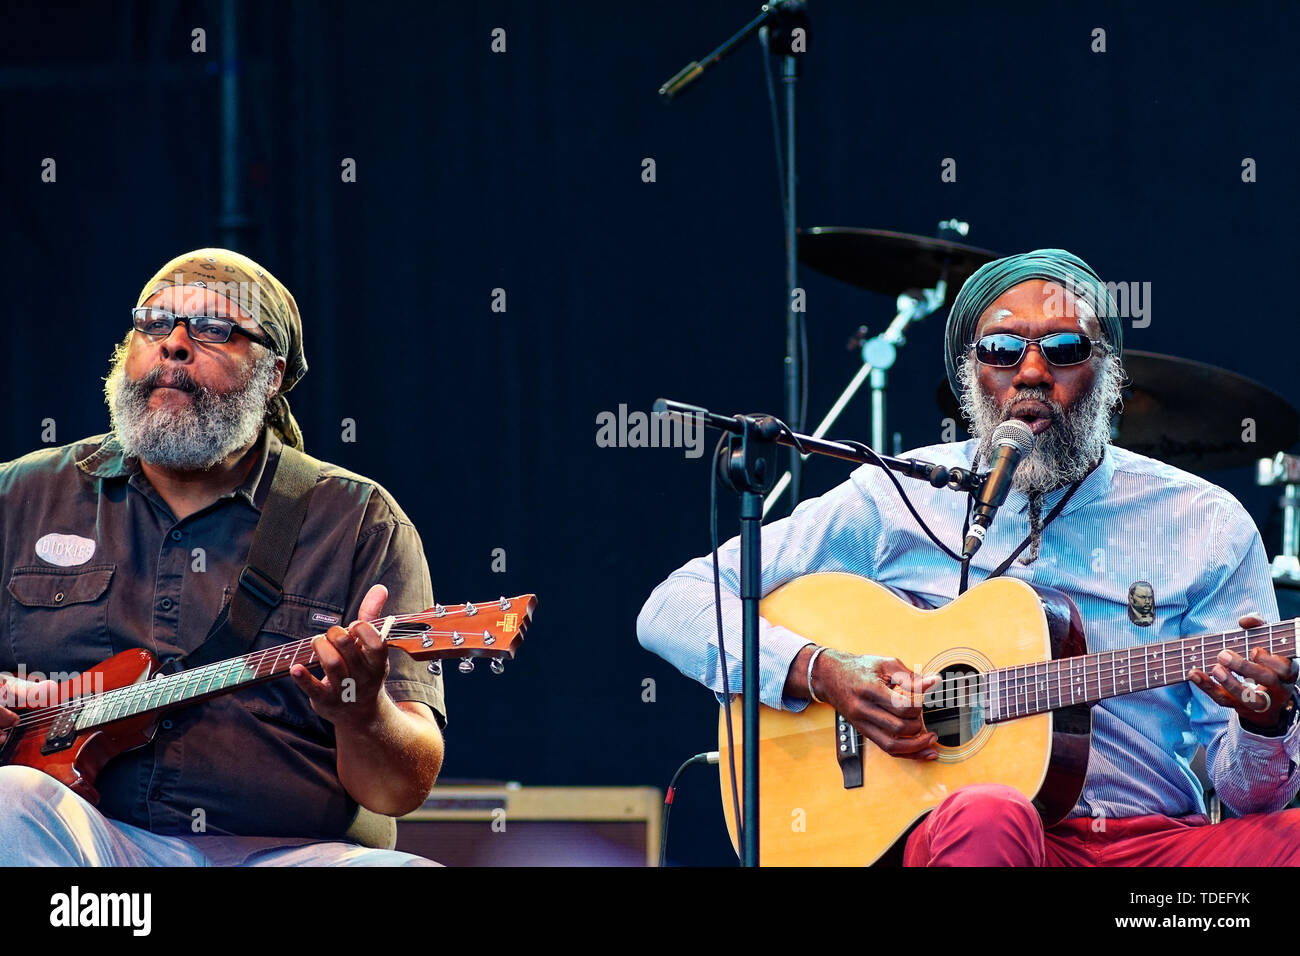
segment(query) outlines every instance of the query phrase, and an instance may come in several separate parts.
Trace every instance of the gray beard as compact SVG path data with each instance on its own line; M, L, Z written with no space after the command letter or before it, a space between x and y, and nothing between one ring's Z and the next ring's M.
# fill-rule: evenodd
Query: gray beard
M962 409L978 442L973 465L991 460L992 432L1005 419L1012 404L1032 396L1051 407L1053 417L1052 426L1040 435L1029 457L1021 461L1013 474L1012 485L1027 495L1030 526L1030 546L1019 559L1022 564L1031 564L1038 558L1043 534L1043 499L1048 492L1084 478L1100 459L1109 441L1111 415L1121 402L1124 371L1117 355L1105 356L1092 389L1068 413L1059 403L1049 399L1044 388L1023 389L1002 406L980 389L975 372L976 360L972 354L959 369Z
M268 394L275 375L275 356L268 351L257 360L234 390L223 394L197 385L178 369L170 370L192 397L188 408L149 408L149 397L164 368L160 366L133 383L125 374L126 346L119 345L113 356L113 366L105 382L105 397L110 410L112 427L125 454L161 467L183 471L206 471L256 439L264 423Z
M972 434L978 441L975 461L989 461L992 448L992 432L1006 417L1011 403L1031 397L1037 399L1052 408L1053 423L1038 439L1030 456L1020 462L1013 476L1013 486L1033 498L1083 478L1100 459L1109 440L1111 413L1121 402L1124 372L1118 357L1112 354L1105 357L1092 389L1068 412L1041 388L1030 388L1019 391L1004 407L980 389L975 372L976 360L971 354L959 369L962 411L970 424Z

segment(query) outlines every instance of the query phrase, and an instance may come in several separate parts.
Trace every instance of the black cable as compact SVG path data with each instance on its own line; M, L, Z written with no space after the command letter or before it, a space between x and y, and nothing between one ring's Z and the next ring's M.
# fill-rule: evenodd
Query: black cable
M670 814L674 799L678 780L686 769L695 764L717 763L719 756L717 751L696 754L684 762L678 769L672 778L665 796L664 809L660 839L659 868L663 868L666 863L666 850L668 839L668 831Z
M728 672L725 648L721 604L720 576L718 558L717 478L722 453L727 441L727 434L723 433L715 447L710 486L710 522L715 594L715 608L720 662L722 674L725 719L728 743L731 786L737 831L738 845L743 846L743 825L740 809L736 779L735 750Z
M771 57L768 39L768 32L766 28L760 30L760 40L763 52L764 70L772 123L778 176L778 183L781 199L783 222L788 233L790 227L788 198L786 194L786 185L780 128L779 107L775 93L773 76L771 66Z
M790 198L786 192L785 158L783 152L779 106L775 91L768 29L764 28L759 34L763 52L764 73L773 131L783 223L786 236L791 232L790 211ZM792 358L795 363L795 374L799 385L800 397L799 406L796 412L796 427L801 431L805 426L809 398L810 360L805 313L801 311L795 313L798 341L798 352ZM799 503L794 499L792 488L792 508ZM791 254L787 248L787 257Z
M736 751L730 702L731 700L722 616L719 559L717 496L717 481L722 453L729 435L723 432L715 448L710 475L710 528L719 659L722 672L724 707L734 818L736 822L738 846L744 846L744 835L736 776ZM904 503L926 535L946 554L959 563L961 558L939 540L923 520L910 501L897 478L874 450L862 443L846 439L840 443L859 449L874 459L885 471ZM779 418L766 416L776 423L790 440L796 452L803 454L805 447L795 431ZM735 416L740 420L750 416Z
M839 443L855 448L871 456L892 482L906 506L921 528L934 544L944 552L950 558L960 563L962 557L942 543L923 520L912 504L892 470L887 467L876 451L863 443L852 440L846 440L840 439Z

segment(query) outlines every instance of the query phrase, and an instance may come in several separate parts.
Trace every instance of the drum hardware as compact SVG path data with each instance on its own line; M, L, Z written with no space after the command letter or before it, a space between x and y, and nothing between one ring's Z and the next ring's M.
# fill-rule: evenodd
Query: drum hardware
M823 273L869 290L896 295L896 315L882 333L868 339L866 325L850 340L850 347L860 347L863 364L813 432L813 437L823 438L865 382L871 381L871 448L886 453L886 395L888 372L895 365L908 325L921 320L946 306L949 277L960 285L982 264L998 258L998 254L959 243L948 237L966 237L970 228L967 222L951 219L938 223L938 238L866 229L818 227L800 232L800 259ZM764 500L763 513L765 518L791 482L790 472L783 475ZM901 276L920 281L926 286L895 288Z

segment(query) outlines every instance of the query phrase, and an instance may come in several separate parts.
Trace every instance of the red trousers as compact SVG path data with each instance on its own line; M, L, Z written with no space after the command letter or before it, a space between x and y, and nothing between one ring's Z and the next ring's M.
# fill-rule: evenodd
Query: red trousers
M990 784L964 787L945 799L909 837L904 856L905 866L1261 866L1300 865L1300 810L1251 815L1210 825L1206 816L1173 818L1157 815L1123 818L1072 818L1046 831L1028 798L1008 786Z

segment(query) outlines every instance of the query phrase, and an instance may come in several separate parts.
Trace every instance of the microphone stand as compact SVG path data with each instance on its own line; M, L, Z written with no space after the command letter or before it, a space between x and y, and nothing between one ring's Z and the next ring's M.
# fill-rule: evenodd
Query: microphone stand
M984 478L964 468L950 468L920 460L871 455L854 446L792 432L770 415L719 415L697 406L659 398L652 407L656 416L668 415L681 421L684 427L693 422L729 433L722 455L714 464L721 482L740 495L740 591L743 625L742 689L743 731L743 797L742 818L736 822L742 835L741 865L756 868L759 860L759 607L762 575L761 532L763 494L773 486L777 444L858 463L881 465L913 479L927 480L934 488L946 487L971 494L977 493Z
M754 18L701 61L692 61L657 90L664 103L670 103L699 79L705 71L718 64L759 30L765 31L764 46L773 55L781 54L782 60L781 80L785 90L785 181L783 186L786 274L786 352L784 363L786 421L802 428L801 385L802 365L799 361L801 309L796 309L797 271L797 202L796 97L799 58L804 50L795 51L792 34L799 29L805 39L809 28L805 0L769 0ZM792 454L789 469L792 507L799 502L802 459Z

